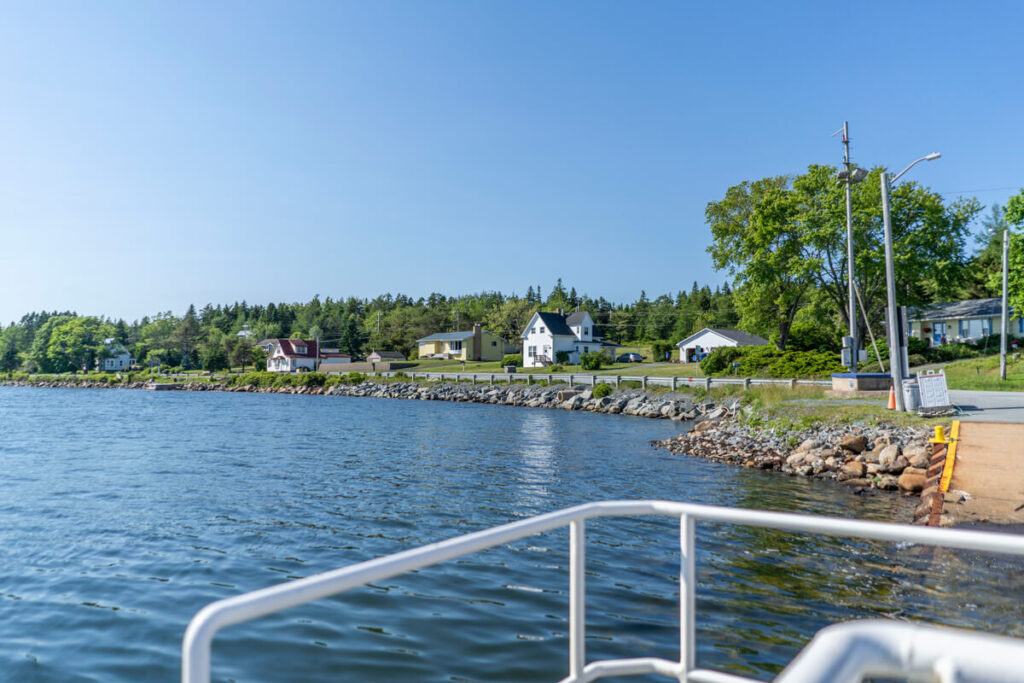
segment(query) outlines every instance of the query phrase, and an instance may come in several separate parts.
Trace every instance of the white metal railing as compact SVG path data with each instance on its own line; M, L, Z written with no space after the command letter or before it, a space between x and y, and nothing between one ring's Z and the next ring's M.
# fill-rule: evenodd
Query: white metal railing
M373 376L392 377L399 373L403 376L413 379L483 382L490 384L505 382L509 384L516 382L531 384L535 382L546 381L550 383L566 383L571 385L595 386L599 384L613 384L618 387L624 382L639 383L643 389L650 386L661 386L676 390L683 387L702 387L709 390L712 386L741 385L748 387L755 385L774 385L794 388L798 386L832 386L832 380L723 377L677 377L621 375L582 373L483 373L461 372L410 372L399 370L367 373Z
M212 643L216 633L224 628L478 551L565 526L570 527L570 671L563 683L589 681L613 675L659 674L682 681L725 683L752 680L719 672L695 668L695 521L709 521L826 535L934 545L971 550L1024 555L1024 537L987 532L953 530L662 501L612 501L587 504L534 517L214 602L198 612L187 628L183 642L182 683L209 683ZM679 585L680 605L680 655L678 661L653 658L606 660L586 663L585 640L585 521L596 517L641 515L665 516L679 519L681 560ZM1019 649L1018 661L1024 660L1024 648L1018 640L1004 639ZM805 675L781 680L840 680L823 677L814 678ZM962 653L966 657L975 651L966 648ZM948 680L934 676L922 680ZM814 667L805 664L801 672ZM800 663L802 655L791 666Z

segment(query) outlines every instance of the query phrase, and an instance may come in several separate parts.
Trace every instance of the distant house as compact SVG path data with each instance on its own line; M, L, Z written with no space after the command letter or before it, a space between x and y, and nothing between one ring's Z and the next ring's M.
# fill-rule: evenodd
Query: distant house
M911 335L927 341L932 347L948 343L975 341L991 334L998 334L1000 330L1002 307L1000 297L928 305L908 310L909 330ZM1013 318L1014 314L1011 310L1008 330L1009 334L1024 335L1024 318Z
M478 322L471 331L464 331L434 334L417 340L419 358L437 358L467 361L500 361L510 348L506 340L483 328Z
M366 356L366 361L371 363L380 362L389 362L402 361L406 360L405 356L401 353L396 351L377 351L375 350Z
M604 340L596 333L594 322L588 311L577 311L567 315L560 310L556 312L538 312L533 315L521 335L523 342L523 367L538 367L550 365L556 362L560 353L565 353L567 362L575 364L579 362L581 354L592 352L601 352L613 358L618 345Z
M764 346L768 344L768 340L756 335L737 330L716 328L705 328L676 344L680 350L679 357L682 362L693 362L701 360L714 350L721 347Z
M267 370L273 372L289 372L318 370L324 372L337 371L341 366L351 363L351 357L335 348L318 347L317 342L298 339L283 339L265 340L273 342L267 360Z
M133 360L128 350L113 338L109 338L104 341L104 348L96 362L97 370L105 372L130 370Z

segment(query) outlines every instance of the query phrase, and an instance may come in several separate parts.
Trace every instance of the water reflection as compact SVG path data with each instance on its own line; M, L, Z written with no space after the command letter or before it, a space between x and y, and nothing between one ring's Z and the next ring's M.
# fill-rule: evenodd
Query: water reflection
M515 474L516 488L514 493L516 504L524 509L536 510L548 507L547 502L550 495L549 484L555 480L554 454L559 445L556 420L551 410L534 409L526 411L519 421L519 447L515 454L520 464Z

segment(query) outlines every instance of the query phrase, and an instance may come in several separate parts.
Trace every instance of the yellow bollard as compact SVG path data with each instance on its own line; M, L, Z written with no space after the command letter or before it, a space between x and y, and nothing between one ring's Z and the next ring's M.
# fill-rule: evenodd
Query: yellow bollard
M940 425L934 427L934 438L929 441L931 443L949 443L945 436L944 427Z

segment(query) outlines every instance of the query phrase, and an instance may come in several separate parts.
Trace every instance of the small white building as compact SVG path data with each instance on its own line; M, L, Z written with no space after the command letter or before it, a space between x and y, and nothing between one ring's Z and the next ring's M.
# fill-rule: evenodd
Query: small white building
M618 345L605 341L595 333L594 322L588 311L577 311L567 315L560 311L554 312L537 312L532 317L521 335L523 342L523 367L540 367L550 365L557 362L559 353L566 353L567 362L573 364L578 363L581 355L590 352L602 352L613 358L615 349Z
M109 338L104 341L105 348L101 356L96 362L97 370L103 372L107 372L126 371L130 370L133 360L128 350L113 338Z
M714 350L721 347L764 346L769 344L768 340L756 335L737 330L705 328L676 344L680 348L679 357L681 362L695 362L701 360Z
M273 372L289 372L318 370L324 372L339 371L341 366L351 363L351 357L347 354L340 353L339 349L322 347L318 349L317 341L308 341L300 339L275 339L273 343L272 350L267 357L267 370Z

